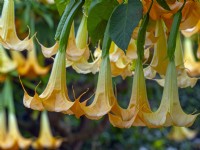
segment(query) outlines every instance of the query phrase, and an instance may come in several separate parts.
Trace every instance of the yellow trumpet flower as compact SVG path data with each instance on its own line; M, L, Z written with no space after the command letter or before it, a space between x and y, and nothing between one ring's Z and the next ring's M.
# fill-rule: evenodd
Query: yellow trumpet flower
M75 37L74 26L73 26L71 34L71 38L69 40L69 44L67 48L67 62L69 62L74 70L76 70L76 72L86 74L91 72L94 74L99 70L99 66L101 58L101 56L95 57L95 58L92 62L88 62L89 56L90 58L90 53L89 48L87 43L88 41L87 21L87 16L83 15L81 22L78 29L76 39Z
M33 50L32 45L31 43L33 39L33 37L30 39L28 39L28 35L24 40L20 40L17 35L16 32L15 24L14 7L14 0L4 0L3 8L2 13L1 23L0 28L0 42L5 48L14 50L21 51L26 49L29 50Z
M190 37L195 34L200 32L200 21L198 21L198 22L193 28L185 29L187 30L182 30L182 32L185 37Z
M160 75L165 75L167 68L168 61L167 56L167 39L164 27L164 22L160 19L156 21L156 25L155 36L158 37L157 42L155 44L154 49L154 53L150 66L144 69L145 74L145 78L146 77L151 79L155 77L157 71Z
M190 128L183 127L179 127L174 126L171 130L167 137L168 137L168 139L178 142L180 142L188 139L192 139L197 135L197 131L189 129Z
M109 112L113 106L116 100L114 94L112 85L112 81L110 63L109 56L105 56L107 57L102 58L102 60L100 68L98 80L97 87L94 98L93 102L88 106L85 106L87 105L81 103L80 105L82 110L83 110L85 115L90 119L99 119Z
M116 127L124 128L128 128L132 126L145 126L145 124L142 114L145 112L150 112L150 109L147 97L145 81L143 69L141 60L137 60L136 64L136 68L133 82L132 87L132 92L130 101L127 109L121 108L116 102L109 114L109 119L112 125Z
M200 2L191 0L187 0L185 5L182 11L182 20L180 25L180 29L183 30L190 28L196 27L194 26L199 22L200 18L199 13L200 15Z
M184 54L185 66L188 70L188 74L193 77L196 76L200 76L200 62L197 62L195 59L193 52L192 41L188 38L186 38L184 42Z
M8 116L8 122L9 126L8 128L8 132L6 136L6 139L2 147L4 149L28 149L28 146L29 148L32 142L32 140L31 139L27 139L21 136L21 135L18 128L17 121L15 115L16 114L10 113Z
M175 53L175 62L177 69L178 75L177 73L178 78L177 76L177 81L178 87L183 88L189 87L190 85L190 87L194 87L198 79L199 78L193 78L189 77L186 71L187 67L186 64L187 60L184 64L183 58L182 43L181 45L180 35L177 36L177 41ZM156 81L162 86L164 86L165 80L162 76L163 79L155 79L155 81Z
M44 68L39 65L38 62L36 54L36 51L34 43L32 41L32 44L33 50L28 52L28 55L26 60L23 55L19 52L15 51L11 51L11 55L13 59L17 64L17 69L20 76L26 76L31 78L33 77L37 77L39 75L43 75L47 74L50 68L48 67L44 67Z
M69 38L68 40L68 44L66 52L66 67L68 67L72 66L72 67L76 72L86 74L91 72L94 74L99 70L99 66L101 58L101 55L97 55L93 61L94 62L88 62L89 56L90 58L90 53L87 42L88 41L87 22L87 18L84 14L77 32L77 36L75 38L74 24L72 24L72 25ZM59 44L57 41L52 47L48 48L39 43L41 46L42 51L44 55L44 56L48 58L57 53L57 50L59 46Z
M130 67L131 61L131 51L135 51L136 50L135 41L133 40L131 40L127 49L127 54L126 56L124 52L124 51L119 48L114 42L112 42L109 52L110 53L109 57L110 55L111 68L112 76L117 76L121 75L124 80L127 76L131 76L132 74ZM130 56L128 56L129 53Z
M143 117L148 127L157 128L155 127L172 126L170 125L179 126L183 126L188 127L192 125L198 115L198 114L193 115L191 114L187 114L182 110L179 99L177 81L177 75L176 71L175 62L174 61L170 61L168 65L165 81L164 89L160 106L156 112L147 113L143 113Z
M4 142L2 146L2 149L26 149L31 145L32 141L31 139L27 139L21 136L17 123L16 117L15 114L15 110L13 102L13 99L12 86L9 79L7 79L5 83L4 91L5 91L6 96L4 96L5 100L3 100L7 103L8 109L8 132L6 133L6 137Z
M63 140L64 139L58 138L53 137L53 136L51 132L50 126L47 114L46 110L45 112L44 110L41 114L40 131L38 139L32 143L32 147L35 149L56 149L60 147L63 141Z
M42 94L38 95L37 93L32 97L28 95L24 88L25 95L24 93L24 105L29 108L31 108L35 110L43 110L45 109L49 111L62 112L63 112L67 111L72 107L73 103L69 98L68 93L67 95L66 78L66 71L65 67L66 61L66 52L64 52L58 51L56 56L55 59L49 81L45 89Z

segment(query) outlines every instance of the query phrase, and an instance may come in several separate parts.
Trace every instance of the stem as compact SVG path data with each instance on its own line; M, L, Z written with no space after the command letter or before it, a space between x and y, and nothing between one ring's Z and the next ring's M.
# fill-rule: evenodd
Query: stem
M12 85L10 81L10 78L7 78L5 82L4 89L4 100L6 101L9 112L14 114L15 112L14 104L13 99L13 95L12 91L13 93L12 86Z

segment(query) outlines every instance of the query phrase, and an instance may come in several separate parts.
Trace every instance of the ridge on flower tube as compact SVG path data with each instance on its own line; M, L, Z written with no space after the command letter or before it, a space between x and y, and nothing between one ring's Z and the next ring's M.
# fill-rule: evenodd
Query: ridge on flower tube
M6 49L10 49L18 51L21 51L26 49L28 50L32 50L33 48L31 43L33 39L34 35L30 40L28 35L24 40L20 40L17 35L16 31L15 22L14 5L14 0L4 0L3 8L2 12L0 28L0 42Z
M112 125L116 127L124 128L128 128L132 126L145 126L145 123L143 117L142 119L142 115L144 112L148 112L151 110L150 109L147 97L145 81L143 69L141 60L138 59L136 63L136 66L135 73L132 85L132 92L128 107L125 109L124 109L117 103L116 102L109 114L109 119Z
M175 62L174 61L170 61L168 65L165 81L163 94L162 97L161 103L157 111L148 113L143 113L143 117L148 127L155 128L157 128L165 126L169 126L173 125L175 126L179 126L184 127L182 126L188 127L192 125L198 115L199 114L187 114L182 110L179 99L177 81L177 75L176 71Z
M175 53L175 62L177 70L178 75L177 79L178 87L183 88L190 87L188 86L193 87L194 87L197 82L198 78L195 78L188 76L186 69L187 71L186 62L184 63L183 59L183 55L182 46L180 38L180 33L177 37L177 41ZM153 79L158 83L160 84L158 85L164 86L165 80L162 76L162 79Z
M47 74L50 68L51 67L41 67L38 62L36 54L36 49L34 44L33 41L31 43L33 48L30 52L29 50L27 54L27 59L25 59L25 58L20 52L16 51L11 51L11 55L14 61L16 62L17 66L17 70L19 75L22 76L26 76L31 78L36 77L39 75L43 75Z
M97 87L92 103L89 105L88 106L83 103L80 103L81 108L84 112L85 116L90 119L95 119L95 120L99 119L108 113L111 109L116 101L112 85L112 81L110 63L109 56L106 56L102 58L99 74L98 78Z
M190 128L183 127L179 127L173 126L171 130L167 136L167 138L174 141L179 142L189 139L193 139L197 134L197 131L189 129Z
M60 147L62 143L63 139L61 138L57 138L53 137L52 132L51 134L50 124L48 119L48 115L46 111L43 111L41 114L40 124L40 128L39 137L32 143L32 147L35 149L44 149L42 148L49 149L56 149Z

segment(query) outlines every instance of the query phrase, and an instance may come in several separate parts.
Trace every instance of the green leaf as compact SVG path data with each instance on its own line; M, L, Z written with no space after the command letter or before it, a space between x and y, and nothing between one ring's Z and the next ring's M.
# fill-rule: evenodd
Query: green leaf
M143 12L142 7L142 3L139 1L141 0L129 0L128 3L122 4L117 7L113 13L110 19L110 27L109 32L111 39L115 42L117 46L123 50L127 49L128 46L131 38L132 33L134 29L138 24L140 20L142 17Z
M69 2L71 1L69 0L55 0L56 5L59 13L60 15L61 16Z
M167 0L156 0L159 5L163 8L169 11L171 10L166 1Z
M94 0L93 2L92 0L91 6L89 10L87 26L89 35L90 35L92 43L95 44L100 40L102 40L104 35L105 29L108 21L114 9L118 4L119 3L115 0Z

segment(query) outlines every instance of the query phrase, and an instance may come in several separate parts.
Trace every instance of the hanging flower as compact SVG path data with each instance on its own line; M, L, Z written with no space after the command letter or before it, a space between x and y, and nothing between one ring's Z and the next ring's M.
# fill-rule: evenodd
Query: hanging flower
M200 21L198 21L198 22L193 28L189 28L185 30L182 30L183 35L186 37L190 37L195 34L200 32Z
M110 63L109 56L105 56L107 57L102 58L101 66L100 67L99 76L98 80L97 87L94 98L92 102L89 106L84 106L86 105L81 103L81 108L84 112L85 115L90 119L95 119L95 120L99 119L109 112L113 106L116 100L114 94L112 85L112 81Z
M9 126L8 127L8 132L6 136L6 139L2 147L4 149L28 149L28 146L29 148L32 142L32 140L31 139L27 139L21 136L21 135L18 128L17 121L15 115L16 114L10 113L9 112L8 119L9 119L8 122Z
M194 77L195 76L199 76L200 74L200 62L198 62L196 61L193 53L192 42L189 38L186 38L184 42L184 53L185 67L187 68L188 72L187 72L190 76Z
M192 139L197 135L197 131L193 130L188 129L190 128L183 127L179 127L173 126L171 130L167 137L168 137L168 139L178 142L181 142L188 139Z
M17 123L16 117L15 114L15 110L13 102L13 99L12 86L10 82L10 79L7 79L5 83L4 92L4 94L8 94L7 95L3 97L7 99L3 100L6 101L8 108L8 132L6 133L6 137L4 142L2 146L2 149L28 149L32 142L32 140L31 139L27 139L21 136Z
M183 15L182 20L180 25L180 29L183 30L190 28L192 28L196 26L200 19L200 16L197 14L200 14L200 2L191 0L187 0L185 5L182 11L182 17Z
M24 93L25 91L24 100L24 105L29 108L31 108L35 110L43 110L45 109L49 111L64 112L68 110L72 107L73 103L69 98L68 93L67 95L66 80L66 71L65 66L66 58L66 54L67 53L58 51L57 55L56 55L49 81L45 89L42 94L38 95L37 93L32 97L28 95L24 88Z
M75 37L74 24L72 24L72 25L69 38L68 40L68 44L66 52L66 67L70 67L70 66L79 73L81 73L86 74L91 72L94 74L99 70L99 66L101 58L101 55L97 55L93 61L91 62L88 61L89 57L90 57L90 53L87 42L88 40L87 22L87 18L84 14L81 21L81 23L78 29L76 39ZM57 53L57 50L59 46L58 42L56 42L55 45L50 48L48 48L39 43L41 46L42 51L44 55L44 56L48 58Z
M193 87L194 87L198 79L199 78L193 78L189 77L186 71L187 66L186 68L185 64L186 66L186 62L184 65L183 56L182 46L181 44L180 35L177 36L177 41L175 53L175 62L177 69L177 81L178 87L183 88L190 87L188 86ZM162 75L162 79L155 79L155 81L159 83L162 86L164 86L165 80Z
M145 113L150 112L150 109L147 97L145 81L143 69L141 60L137 60L135 73L132 88L132 93L130 101L127 109L124 109L119 106L116 102L112 109L111 113L109 113L109 119L112 125L116 127L124 128L128 128L132 126L145 126L145 123L142 115L145 111Z
M44 110L41 114L40 131L38 139L32 143L32 147L35 149L56 149L60 147L63 141L63 140L64 139L58 138L53 137L53 136L51 132L50 126L47 114L46 110L45 112Z
M33 39L33 37L30 39L28 39L28 35L24 40L20 40L17 35L16 32L15 24L14 7L14 0L4 0L3 8L2 13L1 23L0 28L0 42L5 48L14 50L19 51L26 50L24 49L30 50L34 49L33 48L31 43Z
M81 22L78 29L76 38L75 39L74 25L72 28L71 35L69 39L69 44L67 48L67 63L68 61L70 62L66 64L71 64L72 68L78 72L79 73L81 73L86 74L91 72L94 74L99 70L100 60L101 60L101 56L95 57L95 60L93 57L93 62L88 62L89 56L90 58L90 53L89 48L87 43L88 41L87 21L87 16L83 15Z
M164 27L164 24L162 20L160 19L156 21L156 25L155 36L159 38L155 44L154 49L154 54L151 63L148 67L144 69L145 75L146 78L151 79L155 77L156 76L156 72L160 74L161 75L165 75L167 67L168 62L167 53L167 39Z
M183 126L188 127L192 125L198 115L198 114L193 115L191 114L186 114L182 109L179 100L178 92L177 79L177 75L176 71L175 62L173 61L171 61L168 66L165 80L164 91L162 97L161 103L157 111L155 112L147 113L143 113L144 116L143 117L148 127L157 128L155 127L172 126L170 125L179 126Z
M131 76L132 74L130 67L131 62L131 58L130 60L125 54L124 51L119 48L114 42L112 42L109 52L110 53L109 55L110 59L111 67L112 76L117 76L121 75L124 80L127 76ZM133 49L131 48L135 48L135 44L134 42L136 41L131 40L131 41L127 49L130 55L130 51ZM133 50L134 52L134 49Z
M36 54L36 50L33 42L31 42L32 44L33 50L28 52L28 55L26 60L23 55L19 52L15 51L11 51L11 55L13 59L17 64L17 69L20 76L26 76L31 78L33 77L37 77L39 75L44 75L48 73L49 69L49 67L46 67L44 68L39 65L38 62Z

